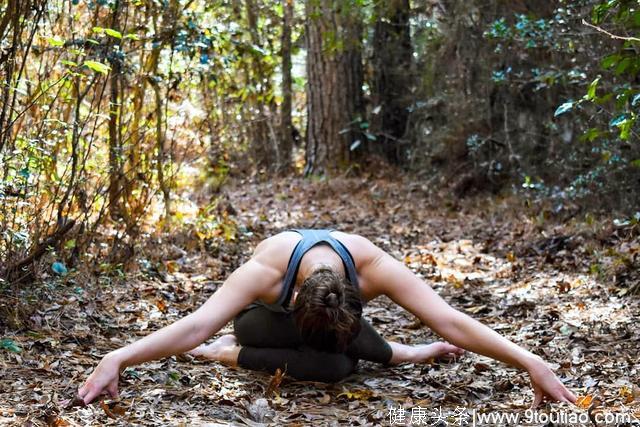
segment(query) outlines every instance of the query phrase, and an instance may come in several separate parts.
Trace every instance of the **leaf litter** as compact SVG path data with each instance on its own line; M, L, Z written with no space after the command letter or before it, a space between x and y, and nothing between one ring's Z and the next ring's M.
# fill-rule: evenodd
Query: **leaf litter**
M258 241L287 228L326 227L365 235L421 276L454 307L464 311L547 360L567 386L580 396L577 411L630 410L640 417L640 370L638 366L638 297L622 295L637 287L638 236L606 225L606 221L587 224L560 219L543 223L526 209L514 208L519 201L476 199L459 202L434 193L406 177L394 183L385 178L369 177L316 181L293 179L259 183L240 182L230 186L224 195L238 229L235 239L212 238L203 245L186 244L190 236L166 236L157 268L131 271L123 282L102 282L62 295L42 306L32 317L29 329L4 329L0 348L0 424L56 426L137 424L142 425L389 425L388 410L396 406L438 408L449 414L461 406L481 411L526 410L533 398L526 374L472 353L451 361L389 368L361 361L357 372L338 385L296 381L281 371L272 376L179 356L126 369L121 376L119 401L105 400L84 407L73 395L105 353L135 340L188 314L213 293L231 271L247 260ZM365 307L365 315L385 338L409 344L430 342L438 338L411 315L383 296ZM229 324L219 334L232 332ZM148 243L157 249L158 241Z

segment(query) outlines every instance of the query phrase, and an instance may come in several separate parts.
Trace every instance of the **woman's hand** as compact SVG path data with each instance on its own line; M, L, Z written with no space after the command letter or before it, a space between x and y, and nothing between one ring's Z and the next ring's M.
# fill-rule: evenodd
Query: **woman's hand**
M537 408L543 400L548 399L552 401L564 402L574 404L576 403L576 396L568 389L562 383L547 364L541 359L537 359L534 363L528 370L530 377L532 387L534 391L534 400L531 408Z
M85 382L78 392L78 397L83 400L85 405L90 403L98 396L107 392L115 400L118 396L118 383L120 371L122 366L117 356L113 353L110 353L105 356Z

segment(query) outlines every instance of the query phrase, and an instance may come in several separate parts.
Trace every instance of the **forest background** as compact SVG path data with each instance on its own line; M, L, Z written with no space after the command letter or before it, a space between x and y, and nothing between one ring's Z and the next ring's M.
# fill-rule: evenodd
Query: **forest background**
M212 208L229 177L256 180L287 174L321 177L357 175L383 162L414 174L416 180L436 190L445 189L460 198L480 192L515 192L532 201L549 201L552 213L605 210L624 223L637 222L640 157L636 120L640 103L638 41L633 35L640 24L638 5L631 1L504 2L356 1L112 1L10 1L3 2L0 23L2 86L0 96L0 273L2 288L38 277L33 268L42 257L54 251L65 269L78 265L87 253L116 265L130 256L147 223L162 229L187 226L204 241L225 228L224 220ZM206 185L210 199L204 204L187 196Z
M323 188L337 182L342 195L369 186L373 200L384 184L407 183L410 189L436 197L430 201L445 210L457 211L469 200L480 201L475 210L508 201L506 210L521 212L536 227L535 253L583 248L586 274L610 281L619 297L638 292L640 197L640 142L637 123L640 106L640 8L637 1L355 0L1 0L0 15L0 324L6 335L37 326L38 309L56 299L61 290L82 295L84 286L124 286L132 271L167 276L184 267L174 261L196 250L236 265L247 255L227 254L235 243L265 234L265 213L246 223L228 191L263 189L269 183L304 182ZM283 190L254 197L255 206L297 199ZM339 206L332 206L325 217L307 225L333 225ZM20 339L4 338L0 348L18 354ZM572 223L572 231L547 232L550 225ZM519 255L506 248L501 254L513 262Z

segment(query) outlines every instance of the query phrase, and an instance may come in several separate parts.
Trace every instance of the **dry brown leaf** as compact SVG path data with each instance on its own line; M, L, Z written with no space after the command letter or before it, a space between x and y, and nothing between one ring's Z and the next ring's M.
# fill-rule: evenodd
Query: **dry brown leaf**
M64 427L72 425L68 422L68 421L63 418L59 417L55 416L57 417L52 417L51 419L47 419L47 423L48 427Z
M492 370L491 369L491 366L485 363L481 362L478 362L474 364L474 370L479 373Z
M626 386L622 386L619 390L619 396L623 398L627 404L632 403L634 400L634 396L633 392L631 388Z
M272 396L278 389L284 377L286 371L282 371L279 367L275 373L272 377L268 386L265 396L268 397Z
M167 306L163 299L157 299L155 303L155 304L159 311L160 311L163 313L165 313L167 309Z
M362 389L350 391L345 388L344 391L337 395L337 397L345 397L349 400L354 400L367 401L371 398L375 396L374 390L368 389Z
M172 274L178 271L179 269L179 264L175 261L167 261L165 264L168 272Z
M591 395L587 395L583 396L578 396L576 403L577 406L583 409L588 409L590 406L593 400L593 396Z
M557 283L557 288L559 293L566 293L570 291L571 289L571 287L570 283L563 281L561 281Z
M103 409L107 416L113 419L119 419L119 417L123 417L127 411L123 407L114 402L109 403L111 404L107 404L104 400L100 400L100 405L102 409Z
M79 407L85 406L85 404L83 400L77 394L74 398L64 402L62 402L62 405L65 410L72 409L70 408L81 406Z

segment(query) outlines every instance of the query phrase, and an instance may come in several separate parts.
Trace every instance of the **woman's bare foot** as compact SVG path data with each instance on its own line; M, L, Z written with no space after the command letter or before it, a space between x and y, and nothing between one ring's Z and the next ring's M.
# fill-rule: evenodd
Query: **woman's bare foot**
M442 358L449 358L461 356L465 350L446 342L435 342L430 344L411 346L393 342L388 342L392 349L392 357L389 363L393 365L403 363L426 363L432 360Z
M220 336L213 343L206 345L204 344L186 353L196 357L200 357L220 362L232 366L236 366L239 352L241 348L238 344L236 337L231 334Z

